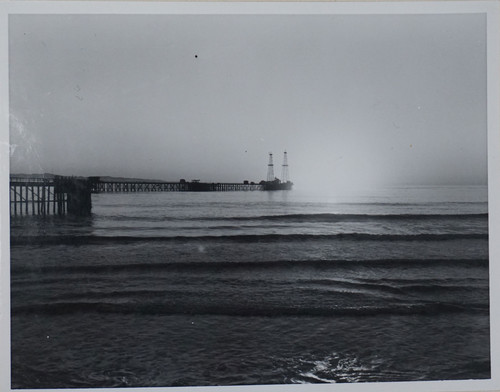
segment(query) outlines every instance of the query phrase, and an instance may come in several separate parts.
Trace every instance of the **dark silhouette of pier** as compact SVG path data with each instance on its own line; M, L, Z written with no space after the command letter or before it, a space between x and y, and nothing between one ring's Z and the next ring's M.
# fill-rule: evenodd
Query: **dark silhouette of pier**
M276 187L276 180L271 184L265 181L258 183L246 181L239 183L210 183L197 180L187 181L183 179L177 182L169 182L133 179L118 179L106 177L68 177L52 175L10 175L10 216L49 215L64 215L87 216L91 214L92 202L91 194L101 193L161 192L215 192L272 190L283 189L291 189L291 183L287 181L282 188Z
M290 190L294 184L288 180L288 171L287 154L285 150L284 155L282 181L274 176L274 169L272 153L269 154L268 179L257 183L246 181L239 183L212 183L195 180L188 181L181 179L177 182L172 182L149 180L106 177L70 177L47 174L41 175L10 175L10 216L49 215L64 215L87 216L91 214L92 202L91 194L102 193L159 192L209 192Z

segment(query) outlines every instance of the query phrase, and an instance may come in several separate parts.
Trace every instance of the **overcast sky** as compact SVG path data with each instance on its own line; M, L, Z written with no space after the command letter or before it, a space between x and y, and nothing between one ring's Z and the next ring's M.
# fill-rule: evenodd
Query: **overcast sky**
M487 176L486 137L486 49L485 16L480 14L449 15L344 15L279 16L55 15L10 15L9 34L10 51L11 173L44 172L67 175L105 175L176 180L180 178L222 182L266 179L268 152L274 152L275 172L279 178L283 151L287 149L291 179L300 188L321 180L334 186L385 184L485 184Z

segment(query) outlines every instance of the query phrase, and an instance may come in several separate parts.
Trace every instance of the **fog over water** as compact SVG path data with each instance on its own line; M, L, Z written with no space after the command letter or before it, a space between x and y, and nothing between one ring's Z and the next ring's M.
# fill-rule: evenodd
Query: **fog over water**
M322 182L328 187L412 184L485 184L487 172L486 139L486 19L481 14L445 15L103 15L11 15L9 20L11 141L11 173L44 172L67 175L105 175L176 180L180 178L227 182L266 179L268 152L274 152L276 176L280 176L283 150L288 150L291 180L301 189Z

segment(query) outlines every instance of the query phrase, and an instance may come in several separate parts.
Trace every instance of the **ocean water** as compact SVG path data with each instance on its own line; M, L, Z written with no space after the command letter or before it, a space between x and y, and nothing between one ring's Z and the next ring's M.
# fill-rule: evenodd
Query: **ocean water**
M11 221L12 388L122 387L273 384L481 379L490 378L488 228L487 187L405 187L337 195L291 191L265 192L93 194L93 214L89 218L51 217L16 218Z

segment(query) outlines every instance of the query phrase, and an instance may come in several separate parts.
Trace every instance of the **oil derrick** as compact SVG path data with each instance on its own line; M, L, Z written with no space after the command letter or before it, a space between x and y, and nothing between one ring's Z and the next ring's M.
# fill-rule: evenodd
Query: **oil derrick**
M287 158L287 153L285 150L284 154L282 168L282 177L281 181L285 183L289 181L289 174Z
M267 181L273 181L275 180L274 171L274 167L273 162L272 153L269 153L268 174L267 172Z

